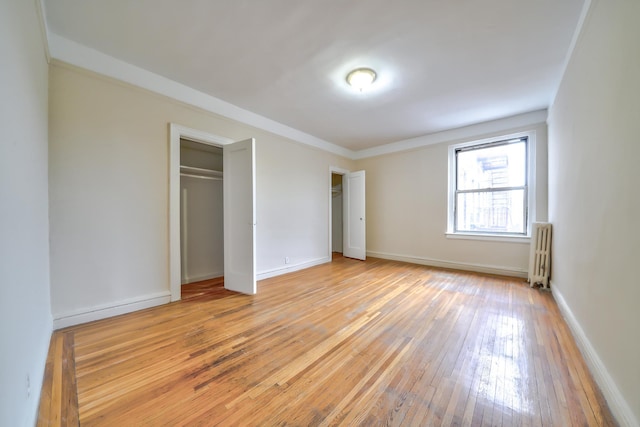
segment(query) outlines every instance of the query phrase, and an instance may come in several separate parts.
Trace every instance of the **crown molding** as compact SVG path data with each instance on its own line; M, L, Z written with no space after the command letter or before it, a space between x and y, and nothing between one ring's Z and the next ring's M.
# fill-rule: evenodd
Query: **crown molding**
M501 132L545 122L547 118L547 110L543 109L504 118L453 129L387 144L380 146L362 150L355 152L355 160L383 155L415 149L430 145L472 138L476 138L481 135L489 134L497 132Z
M547 110L539 110L509 117L439 132L357 151L353 151L239 107L190 87L85 46L49 31L46 25L46 20L43 20L43 30L48 42L48 51L53 59L66 63L157 93L198 108L324 151L332 153L352 160L356 160L409 150L440 143L469 138L475 138L480 135L503 131L545 122L547 118ZM35 0L43 7L42 0Z
M120 60L75 42L49 31L48 35L49 49L52 58L85 69L128 83L225 117L275 134L346 158L353 158L354 152L350 150L239 107L232 104L179 83L162 76Z
M550 109L553 105L563 81L577 43L580 38L586 20L590 13L592 4L592 0L585 0L575 29L561 69L557 83L552 93L550 100Z
M38 16L38 22L40 29L41 36L43 44L44 52L47 63L50 63L51 59L50 48L50 42L49 40L50 34L46 20L46 11L44 3L44 0L34 0L36 11Z

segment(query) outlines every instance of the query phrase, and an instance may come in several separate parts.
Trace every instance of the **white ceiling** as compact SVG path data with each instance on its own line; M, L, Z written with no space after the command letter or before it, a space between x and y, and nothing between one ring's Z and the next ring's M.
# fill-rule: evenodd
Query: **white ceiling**
M350 150L360 150L445 130L547 108L556 91L584 0L296 0L45 0L47 31L185 85L249 111ZM368 92L355 92L344 82L348 70L363 66L374 68L379 75L374 87Z

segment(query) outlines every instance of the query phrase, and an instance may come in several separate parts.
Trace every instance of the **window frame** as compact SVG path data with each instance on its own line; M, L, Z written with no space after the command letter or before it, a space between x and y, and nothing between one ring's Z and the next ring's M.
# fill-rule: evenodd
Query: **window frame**
M535 168L536 164L536 144L535 131L525 131L476 140L449 145L448 150L448 204L446 237L456 239L485 240L493 241L516 242L528 243L530 239L533 220L536 216L535 206L536 190ZM526 161L526 172L525 221L526 233L497 233L462 231L455 231L456 218L457 166L456 152L461 149L467 149L471 147L495 144L521 138L527 138Z

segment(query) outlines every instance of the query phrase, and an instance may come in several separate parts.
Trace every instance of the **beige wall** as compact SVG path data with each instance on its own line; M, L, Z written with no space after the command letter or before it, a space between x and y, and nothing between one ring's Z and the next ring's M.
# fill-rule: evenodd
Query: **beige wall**
M47 78L48 68L34 1L11 0L0 2L0 126L3 136L0 146L0 414L0 426L33 426L35 422L46 357L52 328L49 283L49 240L47 158Z
M550 218L554 225L553 252L553 286L564 300L588 347L596 355L591 361L600 382L608 375L633 414L636 426L640 421L640 285L637 264L640 259L640 202L638 187L640 183L640 25L640 2L629 0L594 0L549 117ZM625 403L611 402L617 409Z
M237 140L256 137L257 191L257 273L269 273L285 267L284 258L290 257L289 268L323 260L329 253L329 165L352 169L352 161L274 135L92 73L56 63L50 68L50 191L52 303L54 318L168 292L168 122Z
M448 156L448 145L532 129L536 131L537 149L537 221L546 220L547 175L546 166L546 124L537 124L522 128L504 128L491 134L482 134L462 140L458 139L413 150L380 156L357 161L356 167L367 171L366 195L367 199L367 250L369 255L410 260L421 263L457 268L525 275L528 267L529 243L521 243L449 239L445 235L447 228ZM500 121L493 123L496 128L500 127Z

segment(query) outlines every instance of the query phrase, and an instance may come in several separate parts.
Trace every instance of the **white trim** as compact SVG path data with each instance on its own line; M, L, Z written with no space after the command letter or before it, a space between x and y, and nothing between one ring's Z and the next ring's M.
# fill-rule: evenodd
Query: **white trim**
M224 276L224 271L219 271L221 272L214 272L209 274L197 276L190 277L186 277L182 282L181 285L183 285L212 279L219 278Z
M385 259L429 266L459 270L469 271L513 277L523 278L527 278L527 271L510 267L497 266L449 261L439 260L423 257L408 255L404 255L372 251L367 251L367 256Z
M46 8L43 0L34 0L35 2L38 19L43 45L45 56L47 63L50 63L51 59L50 49L49 45L50 35L46 18Z
M621 426L640 426L640 422L635 417L633 412L626 401L608 372L605 365L599 357L595 349L572 312L558 287L551 284L551 288L552 294L564 318L567 323L580 350L593 376L601 390L615 418Z
M539 110L504 118L439 132L358 151L353 151L244 109L149 71L117 59L48 31L48 45L51 57L56 59L121 81L128 83L237 121L349 159L355 160L412 149L462 138L469 138L475 135L504 131L513 128L546 122L547 110Z
M207 133L202 131L190 128L173 123L169 123L169 243L169 286L171 297L171 301L177 301L181 299L181 265L180 242L180 139L183 138L196 141L208 145L219 146L229 144L234 140L225 137Z
M53 58L151 91L251 126L348 158L352 158L354 152L314 136L234 105L144 69L120 60L65 38L54 33L49 33L49 49Z
M330 174L333 173L343 175L350 173L350 170L345 169L335 166L329 166Z
M155 293L127 299L113 303L99 305L54 315L53 325L54 329L58 329L66 327L98 320L136 311L156 306L165 304L170 302L170 293L166 291Z
M448 231L445 235L447 239L471 240L488 241L492 241L510 243L526 244L530 244L531 238L526 236L510 236L504 235L482 234L454 233L449 233Z
M280 267L273 269L264 271L257 274L257 280L261 280L297 271L309 268L315 266L330 262L332 257L324 257L313 260L293 265L289 265L285 267Z
M516 128L527 127L546 122L548 114L548 110L544 109L491 121L476 124L421 136L380 146L362 150L355 152L352 159L356 160L388 154L415 149L430 145L454 141L464 139L476 138L477 136L509 131Z
M351 150L234 105L144 69L120 60L51 32L47 31L48 37L48 50L51 58L131 84L202 109L269 132L352 160L356 160L418 148L434 144L477 136L546 122L548 113L546 109L524 113L504 118L438 132L358 151Z
M536 131L532 129L504 135L499 135L488 138L452 144L448 146L448 169L447 228L447 237L456 235L469 236L469 233L458 233L454 232L454 216L456 169L456 158L455 154L456 150L460 148L497 142L505 140L527 137L527 183L528 187L527 192L527 214L526 235L522 238L530 238L531 233L532 223L536 221L536 167L537 163L536 150ZM477 235L476 240L493 240L489 235L485 236ZM503 236L506 238L513 239L516 237L510 236Z
M191 128L170 122L170 126L175 132L179 133L178 144L179 149L179 139L181 138L209 145L213 145L216 146L230 144L235 141L232 139Z
M554 105L557 95L562 83L577 43L582 33L583 27L591 9L592 1L590 0L585 0L575 29L568 49L562 65L560 76L550 98L550 107Z

